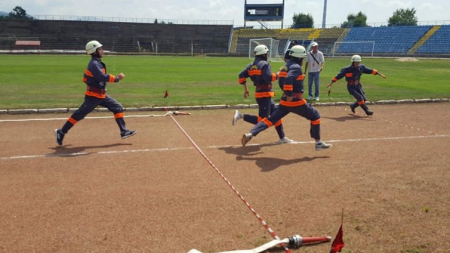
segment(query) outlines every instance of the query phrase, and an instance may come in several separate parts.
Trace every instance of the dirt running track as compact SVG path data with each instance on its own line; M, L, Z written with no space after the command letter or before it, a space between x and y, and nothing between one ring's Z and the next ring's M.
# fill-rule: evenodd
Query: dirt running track
M450 241L450 102L427 104L371 105L374 117L352 116L345 107L318 107L322 117L322 137L335 146L330 150L316 152L309 136L309 122L295 115L289 115L284 119L287 136L298 142L294 144L273 145L277 140L275 129L269 129L257 136L244 149L240 144L241 135L252 127L241 120L233 127L231 121L234 110L209 110L193 111L191 116L157 117L126 117L128 127L138 130L138 135L122 141L113 118L86 119L78 123L66 137L64 146L57 148L53 130L62 126L69 114L0 115L0 252L132 252L185 253L194 248L206 253L253 248L271 240L271 236L238 196L193 146L174 121L179 123L212 162L278 235L283 238L297 234L304 236L335 236L340 225L342 208L344 211L344 252L449 252ZM329 252L330 243L291 250L295 252ZM4 120L59 118L50 120L10 122ZM93 113L91 117L112 116L106 113ZM270 252L285 252L279 246ZM245 109L247 113L255 113L257 109ZM132 116L140 113L128 112L125 116Z

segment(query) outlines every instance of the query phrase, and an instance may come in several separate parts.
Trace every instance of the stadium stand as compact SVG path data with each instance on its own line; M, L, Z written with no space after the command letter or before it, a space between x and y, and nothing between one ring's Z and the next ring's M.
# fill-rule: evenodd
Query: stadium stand
M415 54L450 54L450 25L443 25L441 26L437 26L438 29L436 29L435 33L430 36L418 49Z
M344 28L314 29L316 28L302 28L300 29L258 29L260 30L252 29L245 29L235 30L233 33L233 38L230 51L231 53L235 53L239 55L248 55L249 41L250 39L265 38L271 38L280 40L279 53L283 55L283 51L289 39L294 40L298 40L302 44L307 46L313 40L320 44L320 49L325 55L330 53L335 41L340 37L345 30Z
M433 27L431 26L397 26L393 27L358 27L352 28L343 41L344 42L373 41L375 42L374 52L377 53L387 54L406 55L407 51L412 48L417 41L424 36L425 33ZM338 48L335 53L352 53L367 54L372 52L372 44L356 43L350 44L341 44Z
M249 43L250 39L267 38L272 38L280 41L278 49L281 56L289 40L297 40L306 47L313 40L320 44L320 50L326 55L371 54L373 44L367 43L340 43L334 48L335 42L352 42L371 41L375 42L374 54L380 56L433 56L448 57L450 53L450 25L379 27L332 28L320 29L312 28L290 29L260 29L238 28L234 30L232 24L225 25L140 23L125 22L68 20L0 20L0 52L12 52L17 49L15 41L41 41L40 47L35 52L76 53L83 53L86 42L93 39L101 41L104 45L105 50L120 53L133 53L164 54L191 54L191 50L196 54L228 54L240 56L248 56ZM29 46L21 50L28 50Z
M87 41L95 39L103 43L105 50L122 53L155 52L157 48L158 53L180 54L190 53L193 48L195 54L223 54L228 53L228 47L232 30L232 25L189 25L167 24L139 23L115 22L81 21L41 20L0 20L0 27L0 49L10 50L16 41L31 37L42 42L39 50L55 52L59 51L67 53L74 52L82 52Z

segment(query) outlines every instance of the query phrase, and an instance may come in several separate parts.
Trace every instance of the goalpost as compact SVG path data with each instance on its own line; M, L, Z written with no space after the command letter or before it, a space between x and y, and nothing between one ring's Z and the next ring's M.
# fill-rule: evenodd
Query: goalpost
M373 58L374 53L375 41L352 41L350 42L335 42L333 48L332 52L332 57L334 57L336 52L336 50L340 49L340 53L370 53L372 58ZM339 48L342 47L344 48Z
M280 40L278 40L270 38L262 38L260 39L250 39L249 42L249 59L253 59L254 57L254 48L258 45L265 45L269 48L268 61L279 62L283 62L283 57L279 53L279 48Z

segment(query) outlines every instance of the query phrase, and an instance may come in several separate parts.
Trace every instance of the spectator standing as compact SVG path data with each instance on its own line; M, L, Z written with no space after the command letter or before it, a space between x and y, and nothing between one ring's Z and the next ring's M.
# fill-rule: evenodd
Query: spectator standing
M313 91L312 86L314 81L314 97L316 101L319 101L320 78L320 74L323 69L325 62L324 56L322 52L318 50L319 43L315 42L312 42L311 45L312 50L307 53L305 68L305 72L308 73L308 100L313 100Z

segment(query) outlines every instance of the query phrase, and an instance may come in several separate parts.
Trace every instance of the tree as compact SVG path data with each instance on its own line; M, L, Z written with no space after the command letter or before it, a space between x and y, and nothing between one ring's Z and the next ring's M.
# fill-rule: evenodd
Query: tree
M367 25L366 20L367 22L367 16L363 13L361 11L357 14L349 14L346 21L345 22L341 24L341 28L354 27L366 27Z
M311 14L306 14L300 13L298 14L294 13L293 18L293 23L291 27L292 28L313 28L314 21L313 18Z
M418 21L415 8L409 9L397 9L389 19L388 22L388 26L397 26L401 25L408 26L416 26Z
M19 6L17 6L13 9L14 10L10 12L8 16L4 16L0 17L0 19L7 20L16 19L14 20L20 19L24 20L25 19L33 19L33 17L29 16L23 8Z

